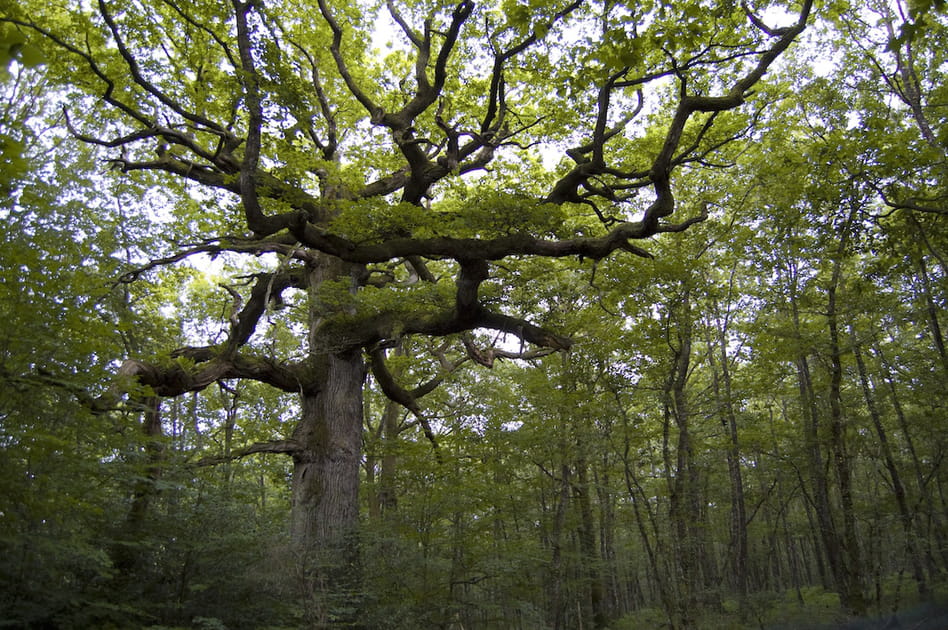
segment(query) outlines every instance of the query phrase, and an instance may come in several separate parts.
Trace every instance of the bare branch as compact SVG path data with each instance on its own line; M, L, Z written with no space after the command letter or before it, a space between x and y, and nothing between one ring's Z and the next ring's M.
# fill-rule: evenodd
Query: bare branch
M411 43L417 48L421 48L424 44L422 39L407 23L398 11L392 0L386 0L386 6L393 19L402 30Z
M266 236L286 227L286 223L277 218L265 216L258 198L256 179L260 155L262 128L264 121L258 77L253 58L251 38L247 18L252 3L241 3L236 0L231 0L235 10L239 56L241 63L240 77L244 90L244 98L248 115L248 128L243 161L240 167L239 182L239 189L248 226L257 236Z
M359 101L369 114L373 122L378 123L380 122L384 112L359 86L348 70L348 66L341 52L341 45L343 30L332 14L325 0L318 0L318 5L321 13L332 31L333 37L330 47L330 51L336 64L338 72L352 95Z
M425 435L436 451L439 447L436 437L429 423L417 403L417 398L425 394L418 394L418 389L410 392L399 386L385 364L384 350L377 349L370 354L370 362L373 374L384 394L391 400L401 405L410 411L421 425Z
M539 34L539 30L535 28L527 37L504 52L499 52L495 54L488 99L488 107L481 125L481 134L495 133L501 129L506 108L504 100L504 71L506 63L542 39ZM551 19L544 23L544 32L548 32L557 22L562 20L584 4L585 0L575 0L554 15Z
M239 62L234 58L233 53L227 43L220 38L212 29L196 20L190 15L180 8L179 4L171 0L160 0L166 5L170 7L188 23L209 35L221 49L231 66L235 68L240 66Z
M325 145L319 141L314 129L310 125L309 134L310 138L320 150L326 160L334 159L338 144L338 131L335 116L323 87L316 62L309 51L294 41L290 40L291 44L305 56L310 67L311 82L319 104L321 113L327 125L327 139Z
M263 453L268 454L273 454L294 455L304 449L303 445L294 440L272 440L274 441L259 442L233 452L229 455L222 455L206 457L202 458L192 465L196 467L203 467L212 466L233 461L244 458L251 455Z
M552 347L539 348L534 350L516 352L504 350L492 347L483 350L477 347L470 335L462 335L462 340L470 358L476 362L490 369L498 359L515 360L531 360L544 357L560 350Z

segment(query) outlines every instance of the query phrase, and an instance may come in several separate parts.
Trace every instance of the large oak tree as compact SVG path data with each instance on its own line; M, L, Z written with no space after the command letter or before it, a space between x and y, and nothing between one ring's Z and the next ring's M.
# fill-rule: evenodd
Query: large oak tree
M640 243L663 233L682 231L707 218L708 199L676 198L673 180L679 170L721 167L732 159L731 142L749 133L766 102L753 93L769 69L804 29L811 12L810 0L766 14L785 18L775 26L752 6L730 2L457 2L202 2L99 0L88 3L25 2L0 14L3 21L43 48L51 76L72 104L65 108L69 133L104 150L111 170L134 177L144 171L166 175L170 191L201 202L203 234L182 226L179 249L129 272L124 282L198 254L264 256L270 266L253 274L243 289L228 288L234 302L226 338L169 350L165 358L126 357L115 386L91 405L106 409L137 385L162 398L198 391L225 380L250 379L299 396L299 416L283 440L249 445L241 453L284 453L294 460L291 534L304 562L300 593L319 602L310 608L313 626L355 621L358 563L356 544L364 382L369 368L385 394L423 418L419 400L439 379L416 386L399 383L386 366L386 351L408 336L447 337L484 329L509 334L541 351L567 350L572 340L504 306L504 284L517 276L497 271L512 260L574 257L594 262L616 254L650 256ZM275 353L266 341L265 321L283 317L300 335L298 348ZM489 364L491 353L468 335L463 345L473 358Z

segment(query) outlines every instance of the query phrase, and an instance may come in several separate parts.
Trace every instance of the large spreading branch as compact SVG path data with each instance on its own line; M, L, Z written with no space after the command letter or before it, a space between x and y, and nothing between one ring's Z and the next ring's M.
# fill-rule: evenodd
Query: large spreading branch
M690 94L688 88L687 71L704 63L704 52L680 65L672 58L671 69L636 79L627 79L630 68L623 68L609 77L598 91L597 114L592 140L566 153L578 164L557 181L547 198L549 202L560 203L569 201L585 203L593 207L602 222L608 226L617 220L613 217L605 217L591 198L600 197L612 202L620 201L615 190L630 190L652 186L655 198L646 210L635 238L644 238L663 230L658 221L669 216L676 210L670 178L675 167L688 162L701 159L713 149L719 148L730 139L717 144L711 149L700 151L700 146L718 114L742 106L751 90L762 78L773 63L805 28L812 6L812 0L806 0L795 24L787 28L769 29L744 6L748 16L753 25L777 40L763 52L753 53L759 57L756 64L722 96L706 96ZM636 108L616 125L607 130L610 105L615 91L639 86L649 81L668 75L677 76L680 85L678 101L662 145L647 171L626 172L607 165L604 153L606 143L621 132L641 108L641 99ZM686 125L696 113L711 113L690 146L681 147ZM606 186L591 184L591 180L600 175L610 175L618 181L617 185ZM750 53L734 53L733 57L746 56Z
M680 154L679 150L686 124L693 114L701 112L714 114L735 109L743 105L750 91L762 78L773 63L805 28L812 6L812 0L806 0L795 24L782 31L778 40L768 49L762 53L756 65L746 74L735 82L727 93L721 96L705 96L689 94L686 76L679 71L680 95L678 105L666 135L662 148L652 163L649 176L652 181L656 198L646 211L643 222L647 227L657 226L659 220L668 216L674 211L675 203L670 180L673 167L684 160L686 155Z
M557 240L537 237L527 233L519 233L493 238L462 238L446 237L424 238L394 238L378 243L358 243L319 229L310 224L301 222L291 228L295 238L305 245L353 263L375 263L413 256L432 258L447 258L457 260L474 257L484 260L498 260L514 256L576 257L600 260L620 250L644 257L652 256L630 241L645 239L660 233L680 232L705 219L707 215L703 212L678 224L650 224L643 222L625 222L616 226L606 235L599 237L583 237Z
M384 341L407 335L444 336L480 329L489 329L514 335L527 343L559 350L568 349L572 344L571 340L524 319L493 311L481 304L479 290L483 282L489 278L489 265L484 259L461 259L455 283L455 302L439 311L398 311L390 310L361 317L351 317L333 324L329 332L331 337L344 346L351 347L373 347Z
M107 392L90 403L93 410L108 410L114 408L127 390L142 386L150 388L152 394L164 397L171 397L202 390L215 383L230 379L244 379L258 381L285 392L315 392L315 375L306 374L304 370L294 369L268 358L234 353L227 357L219 356L201 363L197 366L189 365L189 359L183 356L187 350L182 348L180 360L174 360L169 364L160 364L133 359L127 359L116 373L115 383Z
M155 269L175 264L196 255L208 255L213 258L225 253L239 253L257 255L265 253L275 253L305 263L315 263L317 257L312 251L299 247L296 243L278 239L254 240L237 237L229 238L214 238L198 244L189 246L171 255L155 259L122 274L119 278L118 283L130 283L139 280L144 274Z
M647 258L650 254L635 243L661 233L680 232L707 218L705 210L679 223L666 222L676 208L670 179L675 168L705 156L720 144L701 149L718 114L742 106L750 91L804 27L813 1L806 0L796 25L778 31L767 27L748 11L750 21L774 41L762 52L733 52L732 60L757 54L757 63L720 97L690 94L686 72L708 62L705 51L667 71L631 79L629 67L613 73L597 88L595 121L589 141L566 152L577 164L546 194L546 203L584 203L593 207L609 231L596 237L542 238L525 231L480 238L394 236L374 242L355 242L332 232L333 199L320 198L267 166L265 132L280 121L268 119L266 84L256 64L260 53L253 12L260 10L258 0L233 0L233 46L202 24L233 65L242 90L237 101L246 134L241 139L230 125L211 120L148 79L105 0L98 0L99 11L136 93L217 143L213 150L143 108L116 96L116 82L91 54L34 24L13 21L48 37L53 43L84 61L102 86L102 99L132 123L132 130L107 140L72 130L83 141L124 151L112 164L121 171L158 170L239 196L252 240L207 241L153 262L123 278L128 282L150 269L199 253L242 252L279 252L294 265L255 277L245 304L235 312L225 343L213 346L180 348L167 363L127 360L119 371L119 384L137 383L159 396L176 396L231 378L255 379L284 391L314 392L320 380L318 361L311 357L293 364L255 356L246 348L270 302L288 288L306 286L305 274L327 255L355 265L404 261L419 279L434 281L425 260L456 260L455 301L436 312L389 311L367 315L353 314L325 324L323 332L334 339L334 350L372 349L402 335L447 336L483 328L513 335L545 352L570 348L571 340L519 317L486 308L478 294L490 274L490 261L529 256L604 259L618 250ZM550 29L584 4L575 0L520 39L502 47L503 31L488 34L493 60L483 114L472 129L451 118L443 102L451 57L475 8L470 0L460 0L437 30L429 17L417 31L388 1L388 10L414 50L414 86L402 108L388 112L353 73L342 47L347 33L325 0L318 0L319 12L333 35L328 45L341 86L368 114L372 124L388 129L404 163L378 179L338 195L353 199L401 193L403 201L421 205L433 186L445 177L487 167L499 149L536 124L528 120L512 131L506 81L513 61L539 42ZM609 163L607 144L620 136L644 105L639 92L633 107L615 120L615 102L627 103L643 83L668 75L678 76L679 96L660 149L646 169L630 172ZM340 140L336 117L319 71L318 56L291 42L306 61L327 135L323 142L310 126L309 137L325 159L335 159ZM648 185L656 196L640 222L620 221L599 211L603 199L614 206ZM420 391L401 388L386 372L383 361L373 356L381 389L418 415ZM157 159L126 158L124 149L143 142L159 143ZM710 114L692 141L683 143L687 123L698 113ZM435 140L418 137L419 119L433 113ZM291 208L271 215L265 210L269 198ZM120 392L115 388L94 404L111 407ZM186 15L170 0L162 0L186 19ZM272 448L293 450L292 444L280 443ZM481 356L469 345L471 356Z

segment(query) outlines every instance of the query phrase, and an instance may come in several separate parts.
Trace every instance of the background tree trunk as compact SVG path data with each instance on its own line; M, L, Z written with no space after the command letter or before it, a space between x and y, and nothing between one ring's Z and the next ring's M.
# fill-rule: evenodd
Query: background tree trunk
M879 445L890 480L898 508L905 539L906 553L911 564L920 597L924 600L928 595L927 584L921 559L916 546L912 515L898 468L889 443L889 439L873 394L874 388L871 382L859 344L855 341L857 333L851 327L850 332L853 343L852 347L866 404L879 440Z
M727 333L729 313L725 312L722 317L721 309L717 301L713 299L712 306L714 313L714 331L716 339L709 340L708 362L712 373L712 386L721 418L722 427L727 432L727 447L726 451L731 502L730 525L731 572L733 585L741 595L746 595L748 588L748 542L746 506L743 480L740 462L741 456L736 413L732 390L732 385L727 344ZM715 345L720 363L720 367L716 366Z
M838 293L842 280L842 265L847 249L857 209L855 203L844 225L833 266L833 273L827 292L827 324L829 336L830 370L830 441L839 492L843 526L841 553L836 577L842 603L845 609L855 615L865 615L866 604L862 589L862 579L863 571L855 515L852 476L852 457L846 435L846 419L843 414L842 387L843 373L841 356L842 352L838 320Z

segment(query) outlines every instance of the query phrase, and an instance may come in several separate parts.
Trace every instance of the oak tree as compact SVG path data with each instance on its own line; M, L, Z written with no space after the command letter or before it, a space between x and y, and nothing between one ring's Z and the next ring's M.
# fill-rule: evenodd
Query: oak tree
M158 357L128 356L108 392L89 404L105 410L136 387L164 399L247 378L299 396L299 414L284 439L248 445L234 454L279 453L293 458L291 535L302 562L298 586L314 626L357 622L359 565L356 536L363 421L362 389L368 369L386 395L425 421L419 399L438 383L401 384L388 368L386 351L409 337L442 338L485 329L510 335L535 354L570 349L570 338L511 309L504 296L517 275L502 272L511 260L572 258L595 263L614 254L650 257L642 243L660 234L680 232L707 218L707 201L694 194L678 200L673 179L684 169L714 168L728 162L731 142L747 134L768 102L754 98L755 86L804 29L811 14L811 0L761 14L745 3L585 1L537 2L290 2L253 0L221 2L98 0L89 3L27 2L0 12L1 21L43 51L49 75L66 102L64 124L72 135L102 150L112 171L132 177L159 174L181 202L201 209L173 240L177 248L127 272L124 283L199 254L255 257L259 267L227 290L232 309L224 337L175 348ZM298 334L297 346L270 344L268 324L278 320ZM464 351L486 365L498 351L466 335Z

